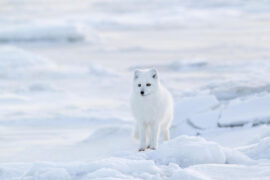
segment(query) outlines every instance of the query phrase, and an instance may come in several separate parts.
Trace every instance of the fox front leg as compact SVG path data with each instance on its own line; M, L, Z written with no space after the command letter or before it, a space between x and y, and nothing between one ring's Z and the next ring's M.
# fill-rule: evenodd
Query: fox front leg
M159 124L153 124L150 131L150 149L155 150L157 149L158 143L158 139L160 131L160 129Z
M140 145L138 151L145 151L146 147L146 128L144 124L140 124L139 127L140 142Z

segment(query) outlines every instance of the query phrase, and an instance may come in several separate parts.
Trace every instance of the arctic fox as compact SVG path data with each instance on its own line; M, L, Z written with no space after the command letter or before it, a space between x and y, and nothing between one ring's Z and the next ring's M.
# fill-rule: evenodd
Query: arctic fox
M170 127L172 122L173 116L173 99L169 91L160 83L158 71L153 68L151 69L147 69L135 70L134 75L133 90L131 96L131 108L134 116L136 120L135 135L136 138L139 138L140 142L139 151L143 151L147 148L154 150L157 148L159 135L161 130L165 141L170 139Z

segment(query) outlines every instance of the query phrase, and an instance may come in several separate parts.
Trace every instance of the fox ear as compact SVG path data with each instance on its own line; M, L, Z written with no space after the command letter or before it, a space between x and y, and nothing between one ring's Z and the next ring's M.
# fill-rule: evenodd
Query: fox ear
M136 69L134 72L134 79L137 79L139 74L139 70Z
M152 77L153 79L157 79L158 77L158 73L157 69L153 68L151 69L152 73Z

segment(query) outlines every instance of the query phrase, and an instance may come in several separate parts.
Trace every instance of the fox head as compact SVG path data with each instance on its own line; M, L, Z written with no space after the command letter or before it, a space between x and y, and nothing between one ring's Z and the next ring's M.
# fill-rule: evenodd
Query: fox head
M159 77L158 72L156 69L152 68L153 69L141 69L135 70L134 75L133 89L136 94L143 97L148 96L154 93L158 90L159 84Z

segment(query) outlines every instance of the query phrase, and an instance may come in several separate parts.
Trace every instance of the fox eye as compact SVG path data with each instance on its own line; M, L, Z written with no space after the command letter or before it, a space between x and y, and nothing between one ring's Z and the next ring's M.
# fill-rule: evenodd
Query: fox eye
M149 83L147 83L146 86L148 86L148 87L152 85Z
M138 84L138 87L141 87L141 84Z

